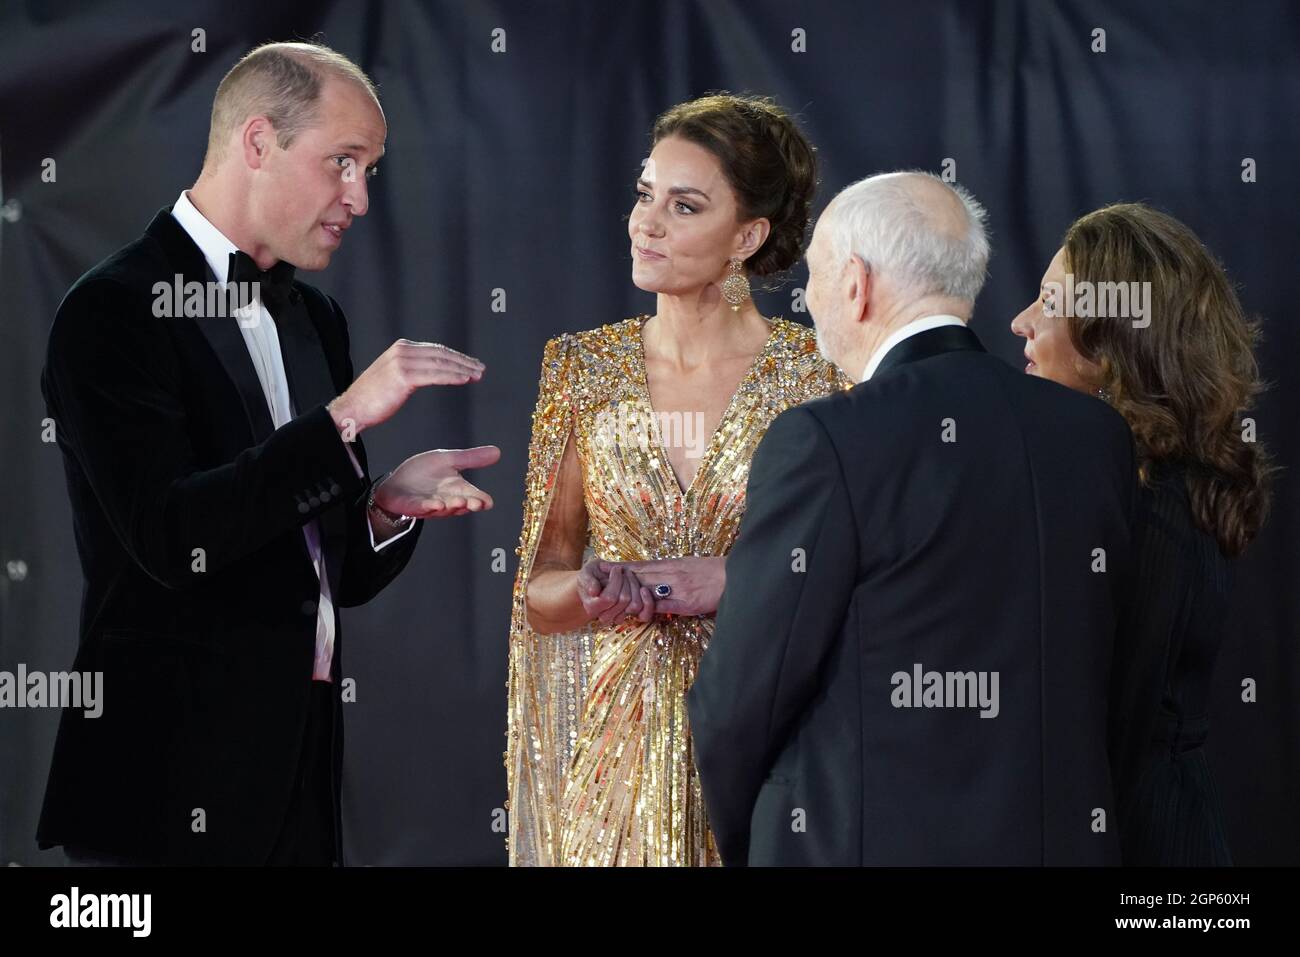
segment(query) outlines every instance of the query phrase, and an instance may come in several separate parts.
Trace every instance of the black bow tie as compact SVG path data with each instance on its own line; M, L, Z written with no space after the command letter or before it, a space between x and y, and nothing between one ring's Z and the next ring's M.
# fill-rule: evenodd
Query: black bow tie
M229 282L259 283L260 298L272 314L289 302L296 302L298 297L292 288L295 266L285 261L280 261L264 272L258 268L255 261L247 254L242 251L237 251L230 254L228 277Z

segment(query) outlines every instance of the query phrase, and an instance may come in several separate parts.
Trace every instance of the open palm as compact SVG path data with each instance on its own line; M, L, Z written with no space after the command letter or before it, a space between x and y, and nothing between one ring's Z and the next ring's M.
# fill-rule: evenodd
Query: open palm
M494 503L491 497L461 476L462 471L490 466L500 459L500 450L493 445L467 449L442 449L427 451L408 458L379 487L375 495L376 503L389 512L421 518L447 517L490 509Z

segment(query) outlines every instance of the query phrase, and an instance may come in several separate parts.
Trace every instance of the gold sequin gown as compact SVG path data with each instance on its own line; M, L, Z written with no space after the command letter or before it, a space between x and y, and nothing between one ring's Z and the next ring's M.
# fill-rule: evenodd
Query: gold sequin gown
M509 657L507 752L510 865L719 865L721 861L708 825L692 749L685 698L715 624L712 617L675 617L602 626L597 622L573 633L538 635L528 626L524 596L567 441L576 440L588 520L588 553L610 561L641 561L675 557L725 555L733 543L744 508L746 483L753 452L773 418L787 407L853 384L818 354L812 329L774 318L769 338L745 375L705 449L689 487L683 493L665 453L659 421L650 405L640 316L589 331L557 337L546 344L531 437L517 578L514 585Z

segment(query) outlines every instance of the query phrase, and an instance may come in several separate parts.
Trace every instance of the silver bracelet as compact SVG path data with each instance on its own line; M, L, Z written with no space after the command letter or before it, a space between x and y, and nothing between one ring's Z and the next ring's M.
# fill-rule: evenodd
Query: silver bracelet
M367 509L378 514L382 522L388 525L391 530L397 530L405 527L413 521L413 517L405 515L394 515L376 503L375 498L378 487L394 473L392 469L381 478L372 484L368 498Z

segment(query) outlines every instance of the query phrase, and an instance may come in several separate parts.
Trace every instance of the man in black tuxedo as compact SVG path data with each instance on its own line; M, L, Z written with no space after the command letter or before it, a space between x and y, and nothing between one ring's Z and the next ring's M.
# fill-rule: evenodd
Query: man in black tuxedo
M1119 862L1106 745L1107 679L1129 541L1136 480L1131 437L1124 420L1104 402L1022 373L987 353L967 325L989 256L982 211L970 196L927 174L901 173L868 178L841 192L818 223L810 247L807 297L823 354L859 383L854 389L789 409L774 421L751 463L745 517L726 567L727 587L687 705L707 809L724 862L730 865L1106 864Z
M82 276L65 297L52 325L42 387L64 459L85 586L76 670L102 672L105 704L98 719L69 708L62 716L37 836L42 848L62 844L73 863L342 864L339 781L342 766L341 633L336 607L365 604L400 572L412 554L423 519L489 509L492 499L459 476L459 469L487 466L500 457L496 448L422 452L373 483L359 433L390 418L419 387L477 381L483 363L439 345L398 340L354 381L346 319L335 300L294 278L294 269L323 270L351 222L368 209L367 179L384 148L387 126L370 80L344 56L315 44L269 44L242 58L217 89L204 168L196 184L154 217L143 236Z

